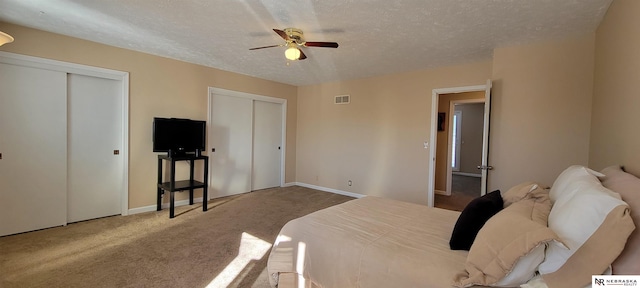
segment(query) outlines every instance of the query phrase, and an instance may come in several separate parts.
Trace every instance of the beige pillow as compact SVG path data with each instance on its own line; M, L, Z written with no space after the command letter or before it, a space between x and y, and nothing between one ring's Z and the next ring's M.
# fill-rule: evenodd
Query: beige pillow
M514 203L523 199L531 192L537 189L542 189L538 183L530 182L525 182L514 186L507 191L502 193L503 203L503 207L505 208Z
M551 209L551 202L548 195L548 190L542 189L535 189L523 199L512 204L489 219L479 232L468 254L464 272L458 274L454 280L454 286L461 287L467 287L475 285L486 285L491 286L500 285L511 286L523 284L535 275L536 268L544 257L527 257L531 252L544 254L544 249L535 249L553 240L560 241L557 235L547 227L547 217ZM525 279L520 283L498 283L513 271L516 266L522 266L531 267L526 271L518 271L525 274L518 277L508 277L514 279ZM525 265L518 265L520 260L525 261L538 261Z
M630 215L636 227L627 240L626 245L623 251L613 263L613 274L620 275L640 275L640 179L631 174L625 172L618 166L610 166L601 171L605 176L601 181L603 186L615 192L619 193L622 198L630 207Z

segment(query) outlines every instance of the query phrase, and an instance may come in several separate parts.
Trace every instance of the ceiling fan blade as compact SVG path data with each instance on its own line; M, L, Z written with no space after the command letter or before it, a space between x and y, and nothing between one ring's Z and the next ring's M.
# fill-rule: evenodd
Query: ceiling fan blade
M283 39L288 41L291 40L287 34L282 30L277 29L273 29L274 33L275 32L283 38Z
M338 48L338 43L334 42L306 42L304 45L304 46L309 47L319 47L334 48Z
M283 45L268 45L270 46L266 46L260 47L251 48L248 50L255 50L267 48L279 47Z
M303 52L301 49L299 49L300 53L300 58L299 56L298 60L303 60L307 58L307 57Z

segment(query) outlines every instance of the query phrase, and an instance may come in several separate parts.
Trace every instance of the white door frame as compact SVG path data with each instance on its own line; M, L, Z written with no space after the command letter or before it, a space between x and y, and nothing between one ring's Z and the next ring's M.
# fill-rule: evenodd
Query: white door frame
M121 85L122 109L122 147L120 155L124 159L123 164L123 181L121 189L121 215L128 215L128 204L129 192L128 188L129 148L128 144L129 126L129 73L115 70L78 64L24 55L0 51L0 62L10 64L41 69L45 69L50 70L114 80L119 81Z
M430 144L431 142L429 153L429 178L427 191L428 197L428 206L432 207L434 206L435 182L435 167L437 143L437 126L438 122L437 118L438 110L439 96L442 94L451 94L467 92L488 91L491 87L491 80L487 80L487 84L481 85L444 88L432 89L430 129ZM488 107L490 105L490 101L485 101L485 126L483 140L483 144L488 144L488 130L489 120L488 116L489 112ZM483 165L486 165L488 156L483 150ZM486 169L483 172L483 185L486 185ZM486 99L490 96L486 94L485 99Z
M231 90L214 87L208 87L208 110L207 131L209 131L212 119L211 103L213 102L213 94L235 97L238 97L267 102L276 103L282 105L282 138L281 140L282 146L280 170L280 186L284 186L285 177L286 141L286 123L287 103L286 99L267 96ZM211 151L212 147L211 141L207 141L207 151ZM209 160L209 174L213 172L211 168L213 161ZM208 200L210 200L213 193L208 193ZM253 170L253 161L252 159L251 166ZM208 153L212 157L216 156ZM211 179L210 175L206 176ZM211 135L206 136L211 138Z

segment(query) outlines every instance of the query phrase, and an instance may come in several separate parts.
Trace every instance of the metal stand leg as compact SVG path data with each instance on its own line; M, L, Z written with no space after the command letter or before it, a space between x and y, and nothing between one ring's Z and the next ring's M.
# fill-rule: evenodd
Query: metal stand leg
M158 159L158 172L157 177L158 175L157 182L157 211L161 211L162 207L162 199L163 189L160 187L162 183L162 159Z
M170 194L170 218L174 218L174 193L176 192L171 191Z
M205 158L204 161L204 178L203 197L203 211L207 211L208 209L208 175L208 158Z
M190 160L190 185L193 186L194 176L194 164L195 160ZM193 200L194 189L192 188L190 189L189 190L190 196L189 201L189 205L193 205L194 201Z
M171 163L171 169L170 188L170 218L174 218L174 206L175 177L175 161L170 161Z

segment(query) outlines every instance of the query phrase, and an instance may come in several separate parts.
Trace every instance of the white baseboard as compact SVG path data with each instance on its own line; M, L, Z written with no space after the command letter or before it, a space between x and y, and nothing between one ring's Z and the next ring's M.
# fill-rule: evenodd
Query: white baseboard
M154 205L149 205L151 206L147 206L129 209L128 211L129 215L148 212L156 211L158 206ZM189 199L187 199L183 200L175 201L175 207L183 206L185 205L189 205ZM202 203L202 197L196 197L198 198L194 198L194 204L197 203ZM162 206L163 209L166 209L170 207L169 203L163 203Z
M458 175L462 176L475 177L481 178L482 176L482 174L469 173L465 172L452 172L453 175Z
M437 194L448 196L450 196L450 193L445 192L447 191L439 190L434 190L434 193Z
M297 182L288 182L290 183L286 183L281 186L283 187L289 187L298 185Z
M342 195L357 198L361 198L367 196L365 195L351 192L339 190L336 189L319 186L314 185L300 182L295 182L294 186L295 185L312 189L328 192Z

